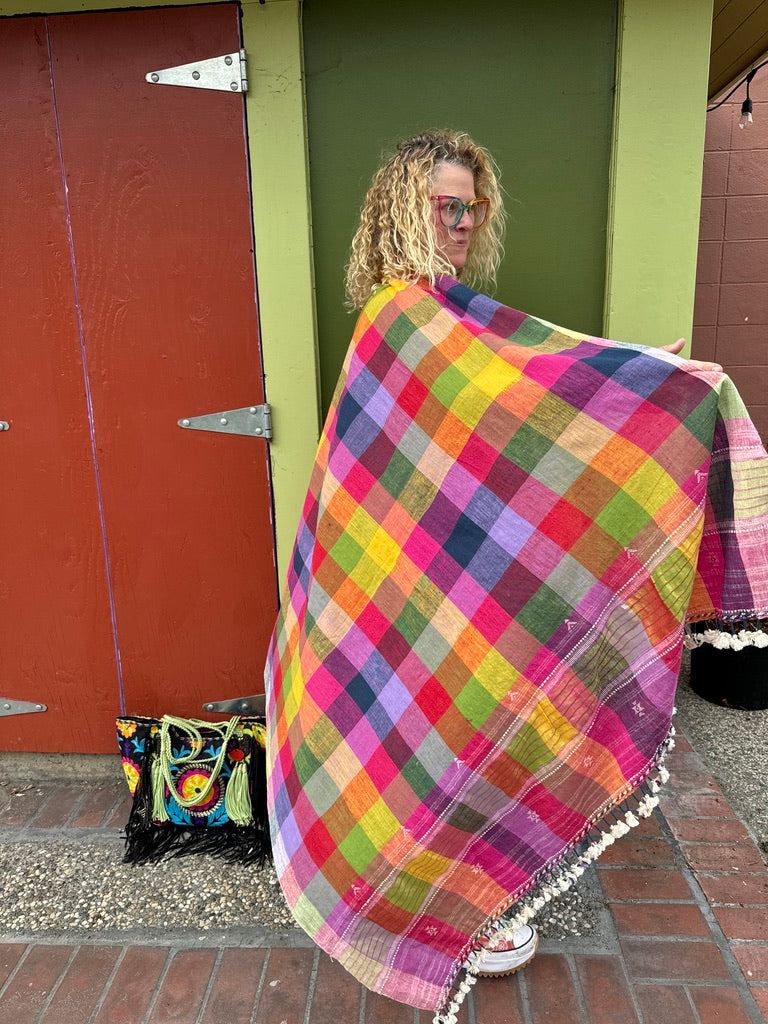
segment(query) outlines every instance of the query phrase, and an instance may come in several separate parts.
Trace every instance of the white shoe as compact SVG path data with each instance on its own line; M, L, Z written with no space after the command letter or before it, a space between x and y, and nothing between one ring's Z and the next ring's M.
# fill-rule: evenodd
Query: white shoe
M523 925L514 932L510 938L494 941L495 936L481 940L481 947L494 946L478 967L476 972L479 976L500 977L513 974L528 964L534 957L538 944L538 933L532 925Z

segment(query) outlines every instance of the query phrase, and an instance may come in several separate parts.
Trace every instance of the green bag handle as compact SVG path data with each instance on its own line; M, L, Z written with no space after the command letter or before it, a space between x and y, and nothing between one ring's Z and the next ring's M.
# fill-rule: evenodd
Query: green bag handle
M192 719L179 718L165 714L161 720L159 756L164 780L174 800L184 809L189 809L205 802L211 791L221 771L227 752L227 745L239 723L240 716L234 715L226 724ZM176 767L197 759L204 745L200 729L204 727L219 733L222 741L221 749L214 762L214 766L207 783L202 792L191 799L185 799L177 791L171 773L171 766ZM170 729L172 726L186 733L192 749L190 753L177 758L172 757Z

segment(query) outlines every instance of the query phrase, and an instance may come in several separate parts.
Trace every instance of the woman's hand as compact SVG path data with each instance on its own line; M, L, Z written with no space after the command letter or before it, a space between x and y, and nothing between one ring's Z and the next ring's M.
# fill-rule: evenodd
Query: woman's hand
M708 371L723 372L723 367L717 363L690 359L689 362L698 369ZM664 351L674 354L679 354L685 343L685 338L679 338L676 342L659 347Z

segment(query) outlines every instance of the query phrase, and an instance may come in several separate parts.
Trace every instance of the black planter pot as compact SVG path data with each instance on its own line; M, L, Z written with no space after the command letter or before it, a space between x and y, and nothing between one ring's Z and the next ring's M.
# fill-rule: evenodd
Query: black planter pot
M711 703L731 708L746 710L762 710L768 708L768 647L745 646L742 650L719 649L705 643L691 651L690 685L694 692Z

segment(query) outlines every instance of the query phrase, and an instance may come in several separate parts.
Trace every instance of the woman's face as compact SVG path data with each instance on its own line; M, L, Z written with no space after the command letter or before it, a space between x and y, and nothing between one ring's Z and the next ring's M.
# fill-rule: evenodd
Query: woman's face
M437 203L433 203L436 238L438 249L450 262L457 272L461 271L466 261L468 249L474 226L471 216L465 211L460 221L455 227L448 229L441 222ZM464 166L440 161L436 164L431 187L431 195L455 196L467 204L476 197L473 173Z

